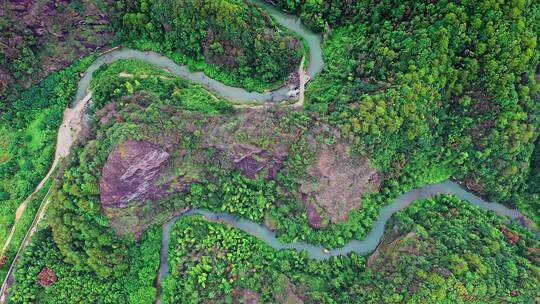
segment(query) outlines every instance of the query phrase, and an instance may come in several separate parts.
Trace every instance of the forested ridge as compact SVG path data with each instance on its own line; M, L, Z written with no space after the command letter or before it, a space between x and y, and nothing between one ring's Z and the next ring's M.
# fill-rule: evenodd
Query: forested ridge
M540 205L540 5L535 1L318 1L278 0L273 4L300 17L308 26L323 33L325 68L307 87L305 112L277 106L260 109L240 109L214 92L139 60L121 60L96 70L91 87L94 101L89 109L91 126L63 163L52 186L52 202L46 218L16 268L10 303L153 303L157 295L155 280L159 265L162 224L191 206L249 218L275 231L282 242L304 241L333 248L368 235L381 208L412 188L453 178L479 195L517 208L531 219L521 219L531 230L447 194L422 200L395 214L386 226L383 240L374 252L363 257L353 253L323 261L309 259L306 253L287 250L276 251L256 238L227 225L198 216L181 217L172 228L168 259L171 270L163 285L163 303L466 303L535 303L540 301L540 240L537 233ZM156 51L230 85L259 91L281 85L290 72L296 69L305 51L301 39L277 24L269 14L249 1L136 0L115 2L113 11L99 20L107 20L107 34L116 33L113 44ZM0 242L6 237L15 209L49 168L62 111L72 99L80 75L95 57L91 55L23 90L11 92L0 113L0 211ZM118 193L137 198L126 202L105 204L105 190L115 189L115 170L122 176L139 172L154 184L143 192ZM0 56L0 79L6 67L21 69L19 81L38 82L45 74L28 72ZM70 4L66 10L96 11L93 1ZM131 157L143 164L132 172L126 169ZM121 180L120 192L133 187L133 180ZM42 192L32 200L30 210L35 210ZM9 265L0 260L1 276ZM166 155L163 162L148 155ZM6 254L11 260L15 245ZM104 34L101 23L95 30Z
M0 16L0 114L8 111L20 92L42 81L48 74L65 68L81 58L109 45L113 35L111 24L115 11L112 1L87 1L2 1L2 9Z
M0 243L3 245L14 222L15 212L17 208L32 191L49 170L54 157L58 128L62 120L64 110L71 102L75 92L80 72L85 70L94 57L88 57L65 69L51 74L39 84L20 92L18 98L11 102L9 109L1 115L0 121ZM18 247L12 246L6 254L10 259ZM22 228L13 238L22 238L25 232Z

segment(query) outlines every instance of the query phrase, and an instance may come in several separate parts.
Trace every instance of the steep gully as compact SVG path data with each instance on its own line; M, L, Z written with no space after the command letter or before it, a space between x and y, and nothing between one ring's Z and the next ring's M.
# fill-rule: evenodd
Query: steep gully
M442 193L452 194L484 209L491 210L514 219L524 217L520 212L497 203L489 203L463 189L454 182L447 181L441 183L411 190L397 198L393 203L382 208L381 212L372 229L364 240L352 240L343 247L327 250L321 246L316 246L302 242L284 244L279 241L274 233L257 223L224 213L217 213L196 209L190 210L172 219L163 225L163 236L160 254L160 265L156 283L158 290L158 298L156 303L161 303L161 283L170 270L167 259L170 239L170 230L178 218L194 214L200 214L211 220L219 220L258 238L277 250L284 249L305 250L312 259L326 259L332 256L343 255L353 252L365 254L375 250L383 235L385 224L394 213L408 206L416 200L430 197ZM92 99L88 89L92 78L92 73L102 65L124 59L141 59L165 69L175 75L187 78L230 100L242 103L249 102L276 102L289 99L290 92L288 87L282 87L270 92L259 93L228 86L207 76L201 72L192 72L185 66L180 66L164 56L153 52L144 52L123 48L107 52L98 57L86 71L79 83L73 107L65 110L63 122L59 130L55 157L49 172L34 191L21 205L17 211L16 223L21 216L30 198L41 189L56 168L61 159L69 155L69 151L81 128L84 110ZM261 0L250 0L267 10L278 23L300 35L308 44L310 51L309 66L304 70L304 58L299 68L300 82L298 101L293 106L302 108L304 98L303 94L307 81L321 71L324 65L321 46L322 37L312 32L303 25L297 17L278 10L271 5ZM18 260L43 217L49 202L46 195L12 263L0 292L0 303L5 303L7 299L7 292L13 281L13 270ZM2 250L3 254L9 243L9 239ZM10 234L10 239L16 226L15 224ZM237 107L258 107L248 105Z

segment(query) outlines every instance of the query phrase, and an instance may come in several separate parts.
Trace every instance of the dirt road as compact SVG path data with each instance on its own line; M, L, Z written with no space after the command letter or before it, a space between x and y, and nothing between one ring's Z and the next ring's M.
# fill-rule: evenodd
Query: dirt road
M91 98L90 92L73 108L67 108L64 112L63 120L58 132L56 150L54 160L48 173L41 181L32 193L21 203L16 212L15 220L9 235L4 244L0 256L3 256L10 244L18 223L24 212L32 196L40 190L41 190L46 182L51 176L62 159L69 155L70 149L73 143L78 137L81 131L84 111ZM7 290L13 281L13 271L21 253L29 242L38 225L44 217L49 202L48 195L48 191L31 225L19 247L17 253L12 262L0 291L0 303L6 303Z

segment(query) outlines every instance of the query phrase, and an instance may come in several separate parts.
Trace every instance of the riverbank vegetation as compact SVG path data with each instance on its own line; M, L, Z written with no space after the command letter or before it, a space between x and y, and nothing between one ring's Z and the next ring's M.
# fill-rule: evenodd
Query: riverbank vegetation
M538 222L538 196L530 195L536 187L530 187L528 181L531 176L531 158L538 132L540 115L537 68L540 57L538 41L540 10L534 1L522 1L503 4L468 2L458 4L451 1L439 1L437 5L412 1L366 1L357 4L355 17L342 26L336 27L329 32L324 48L326 65L323 73L313 81L308 91L307 108L328 116L346 134L364 145L386 175L393 175L414 181L425 168L443 168L474 191L493 199L519 208Z
M18 263L11 299L12 303L153 303L157 293L153 284L158 266L162 223L192 206L231 214L262 223L286 243L299 240L336 248L353 239L363 239L372 228L381 208L412 188L453 178L479 194L517 208L530 217L529 226L538 225L540 205L539 88L539 59L540 8L533 0L504 3L440 1L436 4L413 1L277 1L278 6L300 15L313 28L324 31L325 70L309 84L305 112L275 106L259 109L238 109L216 93L139 60L124 60L100 67L92 81L91 127L61 168L46 222ZM539 237L530 231L451 196L440 196L416 203L392 217L379 248L368 257L352 254L323 261L309 260L304 252L276 251L255 238L226 225L195 216L181 218L173 227L169 249L170 276L164 281L164 302L241 302L255 299L263 303L304 302L337 303L507 302L514 303L539 302ZM238 0L208 1L142 1L116 2L117 14L111 24L118 32L118 40L141 49L158 51L227 83L258 90L280 82L297 66L302 54L301 42L251 3ZM29 194L48 169L54 153L54 142L64 107L72 100L78 78L94 57L89 57L62 71L55 72L39 84L10 97L0 117L0 240L7 236L17 205Z
M538 237L516 226L507 226L503 218L482 210L452 196L441 196L434 199L419 201L407 209L396 214L388 224L383 243L368 259L354 254L325 261L316 261L294 251L276 251L254 238L220 223L209 222L200 216L183 217L173 226L169 256L171 272L164 285L164 303L201 303L206 301L233 302L248 297L256 298L261 303L309 302L332 303L406 303L437 302L445 300L487 302L507 301L516 303L537 300L536 287L538 283L538 255L534 250L538 245Z
M143 0L130 2L125 6L121 29L118 34L118 40L143 50L151 50L167 55L178 63L186 64L193 70L201 70L211 77L232 86L239 86L250 90L263 91L281 86L290 73L296 70L304 53L302 41L288 30L275 23L267 12L249 2L241 0L183 1L170 0L164 1Z
M79 73L85 70L94 57L90 56L78 62L67 69L51 74L41 83L19 93L19 96L10 102L10 108L0 116L0 137L2 141L0 145L0 245L4 243L14 222L16 209L35 188L49 170L54 157L57 132L62 120L64 109L71 103L76 90Z
M164 284L163 303L199 303L207 301L231 302L254 298L264 303L302 302L345 303L365 302L370 303L420 303L427 300L433 302L447 300L460 301L524 303L537 300L536 287L538 283L538 237L519 226L506 224L506 219L450 196L440 196L433 199L416 202L409 208L395 214L388 224L382 244L368 258L353 254L322 261L310 260L305 254L294 251L276 251L255 238L221 223L209 222L199 215L180 218L172 228L168 259L172 270ZM16 274L17 283L14 287L11 303L34 301L56 303L125 303L153 303L155 291L151 285L157 270L160 235L160 229L150 229L139 242L130 244L131 269L122 272L123 277L100 278L91 272L78 270L71 264L63 261L48 228L38 233L34 242L25 253ZM55 272L55 282L50 286L43 288L36 279L46 266Z

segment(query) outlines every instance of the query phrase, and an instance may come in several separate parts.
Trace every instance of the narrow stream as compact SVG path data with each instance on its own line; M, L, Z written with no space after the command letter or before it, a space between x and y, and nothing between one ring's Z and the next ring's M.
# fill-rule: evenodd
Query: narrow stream
M209 77L202 72L192 72L186 65L179 65L167 57L151 51L144 52L127 48L121 48L98 57L89 67L85 72L83 78L79 81L75 101L81 101L87 93L92 79L92 73L104 64L108 64L118 60L129 59L139 59L155 65L168 71L177 76L183 77L204 86L222 96L230 100L238 102L276 102L286 100L291 97L286 94L290 91L287 86L283 86L275 90L261 93L255 92L249 92L242 88L228 86L220 82ZM311 32L308 28L303 25L298 17L283 12L278 10L271 5L261 0L250 0L253 2L266 9L278 23L301 36L308 43L310 50L310 58L307 70L308 75L313 79L322 69L324 65L321 46L322 39L321 35Z
M332 249L326 252L324 247L314 245L304 242L282 243L277 239L276 234L260 224L243 218L239 218L226 213L220 213L197 209L193 209L172 219L163 225L163 235L160 260L160 266L157 281L159 286L169 272L168 257L168 251L170 240L170 231L175 222L181 217L196 214L200 214L212 220L220 220L261 240L276 250L289 249L307 252L310 258L321 260L326 260L333 256L346 255L353 252L363 255L367 255L375 250L382 238L386 224L393 214L409 206L415 201L432 197L439 194L450 194L486 210L493 211L501 215L516 219L523 216L518 210L509 208L499 203L489 202L465 190L457 183L450 181L426 186L412 190L396 198L394 202L382 208L378 217L372 228L364 240L353 240L347 243L344 247ZM155 303L161 303L160 299Z

